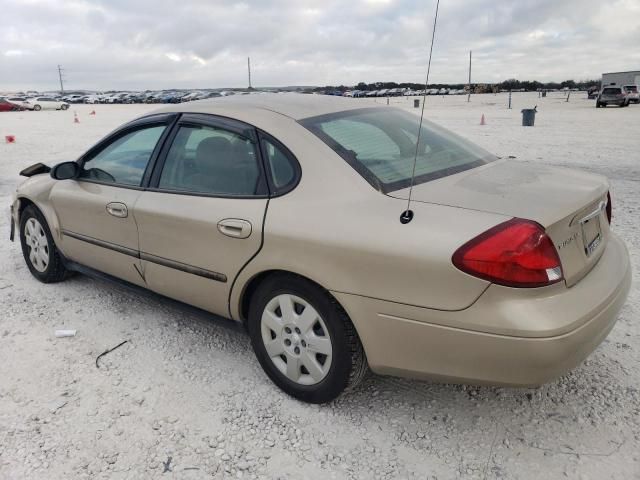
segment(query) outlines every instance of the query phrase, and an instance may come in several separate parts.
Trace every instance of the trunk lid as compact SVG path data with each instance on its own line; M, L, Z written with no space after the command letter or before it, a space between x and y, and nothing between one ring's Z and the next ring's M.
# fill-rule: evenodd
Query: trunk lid
M564 276L568 286L575 284L591 270L603 252L608 239L609 227L605 208L607 200L608 182L604 177L579 171L501 160L462 173L414 186L412 200L494 213L536 221L544 227L557 249L562 265ZM407 199L409 188L389 193L396 198Z

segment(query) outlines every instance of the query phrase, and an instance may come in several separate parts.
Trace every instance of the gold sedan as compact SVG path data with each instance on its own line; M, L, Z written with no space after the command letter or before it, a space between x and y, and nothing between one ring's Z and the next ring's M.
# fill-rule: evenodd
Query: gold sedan
M46 283L61 281L72 271L103 274L246 324L256 355L268 376L287 393L308 402L327 402L358 383L369 367L378 373L464 382L535 386L559 376L582 361L609 334L630 287L631 273L626 247L610 229L611 201L607 180L597 175L503 160L427 121L420 128L418 117L396 108L358 105L357 100L292 94L240 96L173 106L137 119L117 129L75 161L50 168L38 163L21 172L29 178L18 187L12 207L12 233L17 228L25 260L34 277ZM404 215L412 184L411 216Z

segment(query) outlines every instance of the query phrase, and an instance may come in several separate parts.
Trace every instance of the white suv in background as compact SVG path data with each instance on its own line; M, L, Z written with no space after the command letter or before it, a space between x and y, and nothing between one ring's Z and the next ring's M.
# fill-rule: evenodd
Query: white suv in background
M636 104L640 103L640 94L638 90L638 86L636 85L625 85L624 87L626 90L628 94L629 103L636 103Z

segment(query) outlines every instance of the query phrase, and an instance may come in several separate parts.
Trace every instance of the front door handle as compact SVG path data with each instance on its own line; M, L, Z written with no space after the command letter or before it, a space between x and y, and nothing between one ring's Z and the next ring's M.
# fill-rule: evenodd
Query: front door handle
M120 218L126 218L128 215L128 211L127 207L124 203L118 202L112 202L108 204L107 203L106 208L107 212L111 215Z
M251 223L245 220L241 219L230 218L221 220L217 225L219 231L223 234L230 237L243 239L247 238L251 235L252 229Z

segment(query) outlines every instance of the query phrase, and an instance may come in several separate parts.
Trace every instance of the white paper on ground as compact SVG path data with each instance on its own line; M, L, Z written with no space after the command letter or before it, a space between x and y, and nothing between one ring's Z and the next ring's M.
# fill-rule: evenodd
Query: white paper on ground
M74 330L56 330L55 332L55 336L59 338L64 337L72 337L76 335L77 330L73 329Z

